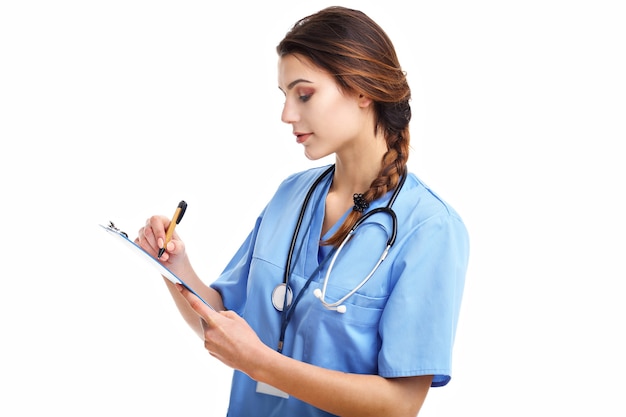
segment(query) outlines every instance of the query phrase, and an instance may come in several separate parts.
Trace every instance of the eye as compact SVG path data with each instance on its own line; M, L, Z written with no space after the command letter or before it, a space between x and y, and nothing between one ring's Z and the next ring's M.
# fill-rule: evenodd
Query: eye
M302 87L304 88L299 88L297 92L298 96L298 99L303 103L304 103L308 102L314 93L314 89L306 87Z

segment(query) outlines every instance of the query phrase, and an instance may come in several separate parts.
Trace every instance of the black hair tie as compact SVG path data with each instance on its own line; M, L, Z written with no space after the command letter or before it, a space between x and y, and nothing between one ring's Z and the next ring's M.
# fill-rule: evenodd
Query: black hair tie
M369 207L369 203L367 202L361 193L355 193L353 196L354 203L353 210L362 213Z

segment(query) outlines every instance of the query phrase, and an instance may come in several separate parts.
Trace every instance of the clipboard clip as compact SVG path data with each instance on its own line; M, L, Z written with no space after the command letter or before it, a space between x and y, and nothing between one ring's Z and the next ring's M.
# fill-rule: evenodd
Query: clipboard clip
M127 238L128 238L128 234L124 232L118 228L114 225L113 221L109 221L109 223L108 228L122 235Z

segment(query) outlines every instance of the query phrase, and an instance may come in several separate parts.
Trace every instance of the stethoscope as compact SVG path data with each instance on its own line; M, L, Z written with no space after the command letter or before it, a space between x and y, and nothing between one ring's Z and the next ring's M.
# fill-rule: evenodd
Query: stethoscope
M277 351L282 352L285 331L296 306L314 278L329 258L330 263L324 278L321 291L318 287L313 293L315 297L319 299L325 308L340 313L345 313L347 309L344 302L353 295L364 285L368 282L384 260L396 240L397 230L397 217L392 207L406 179L406 171L402 174L399 182L386 206L376 208L362 215L348 233L340 245L332 249L320 263L307 280L301 291L295 297L289 285L289 277L291 273L291 266L296 244L306 209L315 190L324 178L334 171L334 164L321 174L310 187L303 202L291 241L286 261L283 282L277 285L272 293L272 303L276 310L282 313L281 322L281 333ZM329 302L325 299L327 285L334 265L340 252L355 233L358 227L369 218L378 213L386 213L392 220L392 231L388 238L385 248L373 268L358 285L338 300L334 302Z

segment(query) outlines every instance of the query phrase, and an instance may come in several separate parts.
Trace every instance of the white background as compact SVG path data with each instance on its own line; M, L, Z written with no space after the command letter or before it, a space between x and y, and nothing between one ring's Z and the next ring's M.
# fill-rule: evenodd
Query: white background
M215 278L250 229L259 211L285 175L320 163L307 161L280 117L282 96L277 87L275 46L296 19L333 3L324 1L224 2L188 1L4 1L0 6L1 259L0 322L0 416L225 415L231 371L209 355L177 314L156 272L109 238L97 225L111 220L133 236L150 214L172 215L178 201L184 198L190 206L178 231L184 237L197 270L209 281ZM455 352L453 379L447 387L431 390L420 416L623 415L624 342L625 220L624 178L626 95L625 15L618 1L376 1L343 1L371 15L393 39L413 92L411 169L453 205L465 219L471 235L472 251Z

